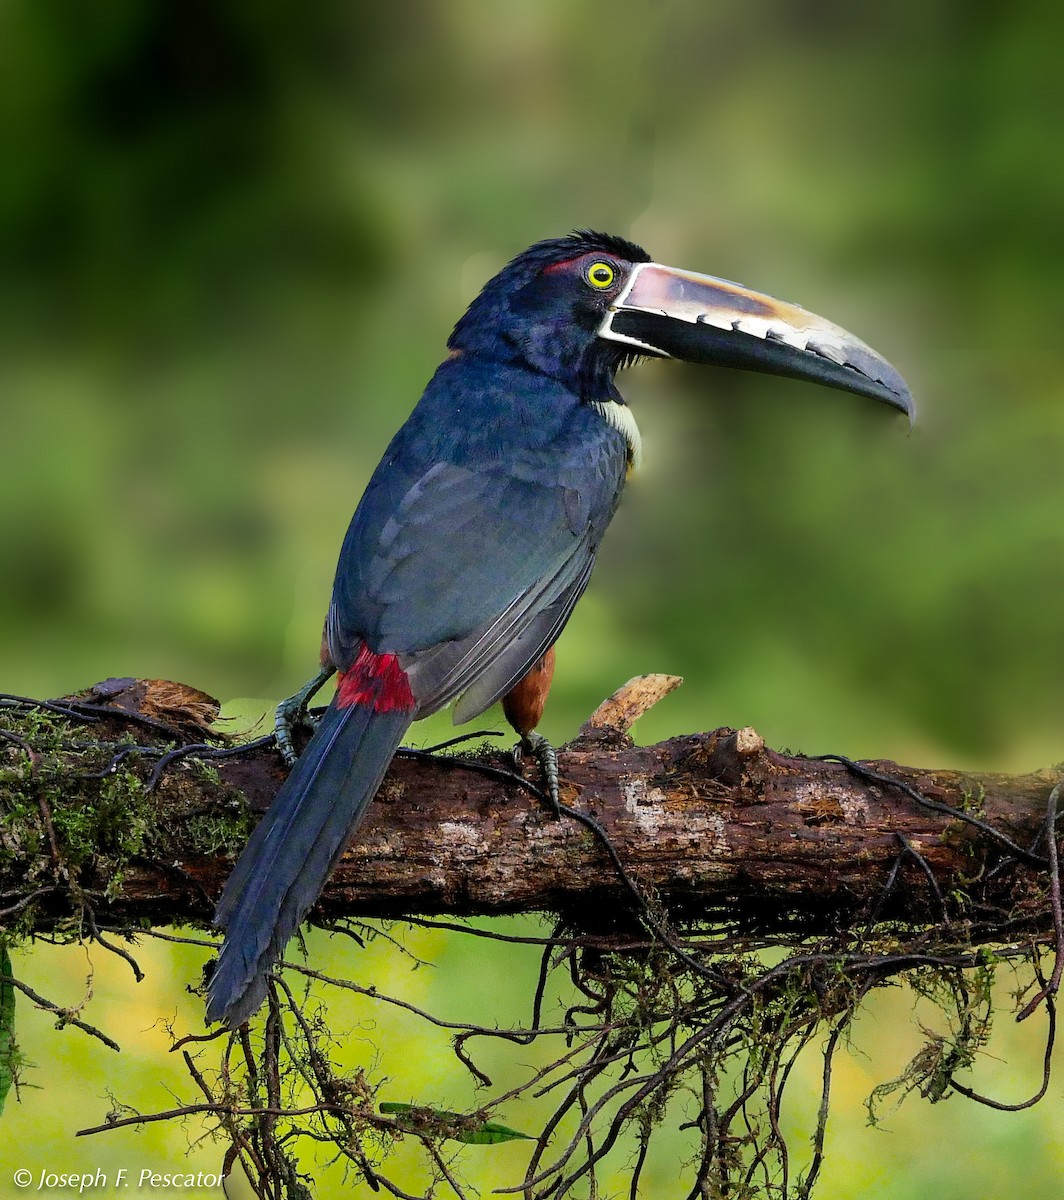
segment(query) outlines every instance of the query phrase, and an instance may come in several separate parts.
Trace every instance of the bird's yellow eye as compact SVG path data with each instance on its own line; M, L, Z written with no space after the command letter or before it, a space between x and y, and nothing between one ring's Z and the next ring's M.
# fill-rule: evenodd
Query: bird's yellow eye
M586 272L586 278L590 285L598 289L605 289L611 286L615 278L614 268L606 262L599 261L592 264Z

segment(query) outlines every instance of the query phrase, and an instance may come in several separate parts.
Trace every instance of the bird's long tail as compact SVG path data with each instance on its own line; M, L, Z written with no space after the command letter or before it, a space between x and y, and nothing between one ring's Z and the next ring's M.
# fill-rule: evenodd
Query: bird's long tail
M232 1029L248 1019L260 1005L266 994L266 976L321 891L330 872L377 789L414 713L401 707L382 710L372 703L354 703L342 706L336 698L321 719L313 737L250 838L228 881L215 914L215 923L227 932L209 988L208 1021L221 1021Z

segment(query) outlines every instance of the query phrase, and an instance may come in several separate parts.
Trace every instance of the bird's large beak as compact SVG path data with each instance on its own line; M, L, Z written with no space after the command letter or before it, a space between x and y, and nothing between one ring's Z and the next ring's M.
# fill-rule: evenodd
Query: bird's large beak
M632 346L634 352L759 371L803 379L880 400L906 413L912 423L915 411L912 397L901 375L876 352L845 330L795 305L782 302L726 280L651 263L636 264L624 290L617 297L599 330L599 336Z

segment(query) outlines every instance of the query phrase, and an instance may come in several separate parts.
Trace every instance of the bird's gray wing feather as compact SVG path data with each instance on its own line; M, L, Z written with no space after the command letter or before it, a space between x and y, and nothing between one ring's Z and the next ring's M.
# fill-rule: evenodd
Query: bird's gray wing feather
M594 563L594 553L583 541L556 574L523 594L501 616L460 640L444 644L413 657L407 666L415 694L423 698L421 712L433 712L460 696L453 715L456 724L472 719L506 693L554 643L589 580Z

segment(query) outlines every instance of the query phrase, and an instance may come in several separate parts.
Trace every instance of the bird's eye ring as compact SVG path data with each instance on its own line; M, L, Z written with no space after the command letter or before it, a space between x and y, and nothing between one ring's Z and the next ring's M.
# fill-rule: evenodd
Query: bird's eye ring
M602 261L597 261L590 265L585 274L586 281L596 289L602 290L611 286L615 278L615 270L609 263Z

